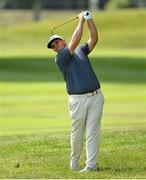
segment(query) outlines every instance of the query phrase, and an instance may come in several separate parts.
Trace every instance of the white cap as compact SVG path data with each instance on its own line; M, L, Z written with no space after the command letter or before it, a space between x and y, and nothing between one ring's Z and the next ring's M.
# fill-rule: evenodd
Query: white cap
M48 41L47 47L50 48L51 48L51 45L54 40L59 39L64 40L61 36L57 35L54 35L50 37Z

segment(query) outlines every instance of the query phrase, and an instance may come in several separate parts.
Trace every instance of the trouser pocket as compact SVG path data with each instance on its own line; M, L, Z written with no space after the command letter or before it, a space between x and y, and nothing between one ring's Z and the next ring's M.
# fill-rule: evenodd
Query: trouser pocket
M73 120L81 119L83 116L83 102L81 98L79 98L69 97L68 106L69 106L69 110L70 118Z

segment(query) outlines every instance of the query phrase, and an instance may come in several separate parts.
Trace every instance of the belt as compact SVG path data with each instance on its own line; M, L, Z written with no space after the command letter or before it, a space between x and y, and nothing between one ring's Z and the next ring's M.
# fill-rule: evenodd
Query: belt
M95 95L99 93L98 92L101 90L99 89L97 90L89 93L81 94L71 94L70 96L77 97L81 96L79 97L83 96L90 97Z
M86 93L87 97L93 96L97 94L98 92L98 90L95 91L90 93Z

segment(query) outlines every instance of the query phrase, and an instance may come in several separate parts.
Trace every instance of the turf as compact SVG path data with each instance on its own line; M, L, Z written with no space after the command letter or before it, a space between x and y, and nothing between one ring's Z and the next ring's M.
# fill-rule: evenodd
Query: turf
M69 117L67 103L68 97L65 91L65 86L62 75L58 70L53 60L54 54L47 51L45 46L46 38L48 34L48 25L52 26L65 20L57 19L56 16L48 21L44 21L37 24L33 23L22 25L11 26L4 30L0 29L0 39L3 45L0 57L0 142L0 179L62 179L94 179L141 178L146 178L146 140L146 71L145 73L146 65L145 42L146 34L144 28L146 24L144 18L146 14L144 10L127 10L129 11L107 12L94 14L95 18L99 24L100 35L101 39L97 47L90 56L93 67L101 83L105 98L105 102L102 123L101 146L98 164L99 172L82 174L78 172L69 171L70 139L70 131L71 121ZM80 162L82 168L85 164L85 145ZM68 28L64 26L63 34L68 38L71 32L68 32ZM73 13L64 17L67 19L73 16ZM119 42L119 34L122 36ZM85 39L87 31L85 32L84 37ZM60 29L59 33L63 32Z
M11 58L6 57L4 58L0 58L0 67L1 73L0 80L4 82L10 82L8 81L19 82L62 82L64 81L62 76L57 67L52 57L51 58L47 57L41 57L43 58L35 57L26 57L28 58L23 57ZM146 67L146 57L134 57L134 55L131 55L131 57L126 57L126 52L124 57L119 56L115 57L110 55L109 57L100 56L99 57L98 52L96 57L92 56L90 58L94 69L97 74L99 79L103 82L124 83L139 83L137 84L143 83L141 84L146 83L146 75L145 71Z
M146 156L145 150L146 146L145 137L146 139L145 104L145 90L146 86L144 84L138 85L131 84L124 86L124 84L103 83L102 85L106 100L102 122L101 151L98 165L100 170L98 173L81 174L77 172L71 172L69 169L69 163L70 145L69 141L70 131L70 122L67 110L67 97L64 90L64 85L62 82L58 83L23 83L18 82L14 83L1 83L2 91L2 98L1 121L1 134L0 163L1 167L0 170L1 178L67 178L133 178L143 178L146 176L145 172L146 164L144 160ZM85 158L85 151L84 149L80 163L83 168ZM133 89L137 90L132 92Z
M123 131L102 131L101 155L100 156L99 167L100 171L97 173L88 173L82 174L78 172L74 172L69 170L69 162L68 162L70 150L68 131L64 129L62 130L59 129L54 132L42 133L44 132L31 135L16 135L11 136L11 139L7 137L2 137L3 143L3 148L1 148L1 161L2 165L0 170L1 174L1 178L5 178L42 179L61 179L72 179L76 178L79 179L86 178L90 179L107 178L145 178L146 164L144 160L146 158L145 151L146 144L145 141L146 135L145 131L139 130L131 131L127 130ZM84 164L84 156L83 154L80 164L83 166Z

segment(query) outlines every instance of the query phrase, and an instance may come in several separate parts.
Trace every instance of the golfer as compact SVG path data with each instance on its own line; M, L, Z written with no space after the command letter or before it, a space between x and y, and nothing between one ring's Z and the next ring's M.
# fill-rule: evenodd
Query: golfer
M79 162L80 156L82 151L84 139L84 134L86 131L86 166L79 172L97 171L97 167L96 164L98 159L99 151L99 146L100 132L102 111L104 102L104 98L101 89L100 84L93 70L89 60L88 56L91 52L95 46L98 40L98 36L95 24L89 11L85 11L78 15L78 24L71 38L70 42L67 45L65 41L61 36L55 35L51 36L48 42L47 47L51 49L57 53L55 61L63 75L66 85L67 92L69 95L69 99L68 103L69 107L69 111L72 122L71 139L71 148L70 165L70 169L75 170L80 169ZM89 30L89 39L85 44L79 45L83 32L85 19L87 21L87 25Z

